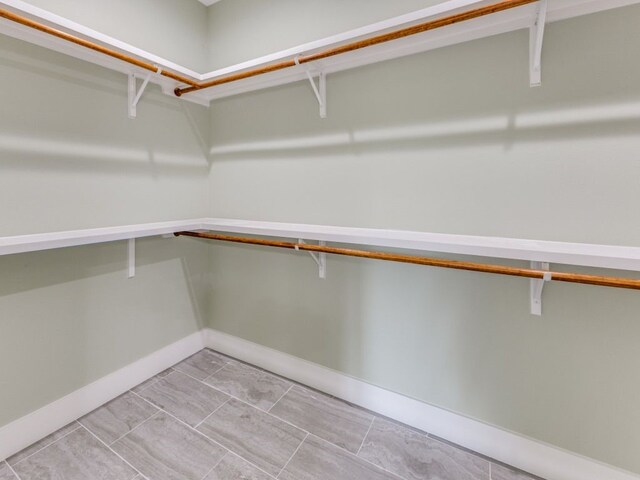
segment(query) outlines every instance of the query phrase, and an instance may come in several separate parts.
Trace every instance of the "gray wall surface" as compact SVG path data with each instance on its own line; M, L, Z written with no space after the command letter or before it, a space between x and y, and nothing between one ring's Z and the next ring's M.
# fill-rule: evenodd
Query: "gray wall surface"
M29 3L71 20L164 58L202 73L209 70L208 11L207 7L197 0L28 0Z
M639 198L640 64L633 60L640 45L640 7L636 6L550 25L545 44L542 88L528 88L528 35L521 31L329 76L329 118L321 121L314 96L306 82L216 101L210 111L163 95L154 87L145 95L134 122L126 117L126 77L1 36L0 42L0 236L210 216L640 246L640 227L635 207ZM573 285L550 285L545 289L543 318L529 316L528 283L524 280L344 258L329 258L327 281L318 280L316 266L306 255L180 239L139 241L137 278L127 281L125 242L0 257L0 425L4 425L207 325L234 335L325 365L381 386L640 474L640 389L637 383L640 297L635 292ZM208 58L222 66L425 6L427 2L358 2L311 3L303 11L290 1L224 0L212 8L214 48L228 56ZM147 35L96 11L95 16L65 2L33 0L120 38L170 58L207 37L200 18L192 36L168 35L164 23L179 6L162 3L163 20L145 24ZM278 15L256 27L251 19L272 11ZM181 28L193 20L177 16ZM132 5L119 3L112 8L124 11ZM168 44L156 43L160 31Z
M640 87L640 63L631 60L640 47L640 7L635 6L549 25L545 39L542 88L528 88L528 33L522 31L331 75L328 79L328 118L321 121L311 87L305 82L217 101L211 110L212 156L212 216L258 220L397 229L640 246L640 226L635 206L640 198ZM640 391L637 384L640 298L635 292L593 287L552 284L545 289L543 318L529 315L529 284L525 280L336 257L329 258L327 280L318 280L316 267L309 255L219 244L212 247L213 290L211 327L327 366L390 389L536 439L639 473Z
M209 51L209 70L221 68L344 32L376 22L441 3L445 0L442 0L265 0L224 0L209 6L208 19Z
M151 88L140 103L136 121L127 118L126 76L0 36L0 236L123 225L201 217L208 215L208 109L177 101ZM127 280L127 242L121 242L0 257L0 426L41 407L202 328L208 322L208 247L186 239L148 239L137 241L137 276Z

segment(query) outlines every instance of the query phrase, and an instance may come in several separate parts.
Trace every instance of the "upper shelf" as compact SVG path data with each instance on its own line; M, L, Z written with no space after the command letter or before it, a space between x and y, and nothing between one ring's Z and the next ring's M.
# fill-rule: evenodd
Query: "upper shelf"
M451 0L414 12L255 59L232 66L203 74L199 73L34 6L22 0L0 0L0 4L14 11L50 25L81 36L192 78L197 81L204 81L241 72L299 55L303 56L365 38L493 3L486 0ZM538 2L525 6L468 21L383 44L325 59L310 65L311 70L328 74L390 59L521 29L530 28L538 18ZM146 77L147 72L109 57L5 20L0 20L0 33L11 36L128 74L132 73ZM307 79L304 67L297 67L266 74L187 94L181 98L207 105L211 100ZM546 18L547 23L637 3L639 0L549 0ZM172 95L175 87L180 86L175 81L152 74L149 81L160 85L165 93Z
M428 252L459 254L570 265L640 271L640 247L615 246L495 237L460 235L397 230L361 228L269 222L213 218L203 218L190 220L38 234L6 237L0 237L0 255L13 254L171 234L181 231L205 230L229 233L237 233L318 241L407 249Z

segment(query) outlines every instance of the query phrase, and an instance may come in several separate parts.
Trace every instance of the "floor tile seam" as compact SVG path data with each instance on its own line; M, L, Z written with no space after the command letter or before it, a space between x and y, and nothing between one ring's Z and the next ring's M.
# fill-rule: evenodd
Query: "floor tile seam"
M203 384L240 402L260 412L265 413L270 416L274 418L300 430L307 434L305 437L305 439L310 435L314 436L321 439L323 441L340 449L373 466L399 478L403 478L392 472L386 470L378 465L369 461L346 449L312 433L303 428L277 416L271 412L275 404L267 411L261 409L253 405L246 401L228 393L221 390L209 384L205 383L208 379L224 368L223 366L222 368L213 373L204 379L200 380L186 373L180 372ZM430 439L438 441L443 444L451 446L453 448L458 448L456 447L436 438L433 438L429 433L425 432L415 432L420 435ZM370 412L366 410L362 410L368 413L373 417L371 423L370 428L376 418L382 418L374 412ZM490 464L491 462L488 460L479 456L472 452L467 452L470 454ZM289 390L290 390L297 384L293 383L292 384ZM336 397L337 400L342 401L342 400ZM366 440L366 434L363 441ZM199 426L204 422L202 422L197 426ZM207 439L210 437L205 435ZM464 450L457 449L463 452ZM305 386L299 385L303 388ZM287 391L283 397L286 396ZM408 430L416 431L412 429ZM305 442L303 441L300 445ZM228 403L229 399L228 401L224 403ZM401 425L401 427L406 428ZM174 415L168 414L172 416Z
M264 473L268 475L272 478L276 478L238 453L226 447L199 430L191 426L178 418L174 415L161 408L159 409L199 435L221 447L228 453L235 455ZM268 413L238 398L220 391L213 387L209 387L230 397L225 403L226 405L232 398L262 413L268 414ZM271 415L272 417L301 431L305 434L305 440L310 434L310 433L290 423ZM155 405L143 397L140 397L146 402ZM303 439L299 444L298 449L304 441ZM216 411L220 409L224 405L221 405ZM133 393L137 395L134 391Z
M254 405L240 398L225 392L221 391L214 387L210 387L219 392L229 396L232 399L236 400L249 407L250 407L258 412L269 416L273 418L299 430L306 434L312 433L305 429L277 416Z
M493 460L478 453L453 444L438 437L433 436L430 434L426 434L427 438L442 445L448 446L462 453L465 453L474 457L481 461L486 462L489 466L489 472L491 472L491 467Z
M350 454L350 455L357 456L352 452L344 448L337 445L332 442L321 437L303 428L277 416L274 414L263 410L235 396L222 391L214 387L210 387L213 389L225 394L247 406L261 413L263 413L273 418L299 430L306 434L305 438L310 435L320 438L324 441ZM366 461L370 463L378 468L382 468L364 459L361 460ZM374 416L373 421L377 418Z
M301 384L296 383L288 379L284 379L291 384L289 388L275 404L267 410L258 407L234 395L224 391L210 384L206 383L207 380L224 368L223 367L202 380L196 378L187 373L181 372L182 373L212 389L218 392L228 396L245 404L261 412L265 413L294 427L306 433L312 433L307 431L307 430L271 413L271 411L279 401L283 399L293 388L297 386L312 393L314 390ZM370 415L374 420L379 416L374 413L356 406L353 406L336 397L330 396L322 392L318 391L319 394L326 395L339 401L346 403L348 407L352 408L366 414ZM264 372L269 373L266 369Z
M193 428L197 430L198 427L213 415L231 400L231 397L228 397L222 404L217 407Z
M157 411L153 413L154 414L144 420L133 428L124 434L119 437L115 440L109 444L109 447L113 445L124 438L125 437L132 433L140 427L161 413L161 409L157 408L156 409ZM91 429L87 426L84 427L89 430Z
M139 392L142 392L146 390L152 386L156 384L165 377L159 378L152 377L153 380L154 378L154 381L149 383L148 385L144 386L144 388L140 389ZM141 383L144 383L150 380L152 379L150 379ZM167 376L170 375L169 373ZM138 385L139 386L143 384ZM136 388L138 387L133 387Z
M197 381L209 389L213 390L224 395L224 396L229 397L220 405L214 409L214 411L209 414L201 421L194 427L189 427L196 429L208 418L214 413L228 402L233 397L230 395L215 388L192 376L183 372L177 370L173 371L187 376L193 380ZM136 395L146 402L158 409L165 412L175 418L175 416L171 414L166 410L157 405L151 401L145 398L137 392L131 390L130 392ZM172 374L166 375L168 376Z
M227 451L215 464L214 466L210 468L200 480L205 480L210 473L218 466L229 453L229 451Z
M131 478L133 480L139 475L143 477L144 479L149 480L146 476L125 459L117 452L103 441L87 428L82 424L82 428L86 431L103 445L110 451L124 462L136 472L136 475Z
M169 416L201 437L213 443L221 448L227 452L231 451L230 450L215 440L211 438L202 432L196 429L190 425L164 409L160 408L159 410ZM152 403L140 396L145 402L152 404Z
M275 477L262 469L246 458L221 444L217 441L211 438L202 432L196 429L178 418L169 412L159 407L160 412L164 413L171 417L195 433L207 440L213 443L223 449L225 453L220 461L229 453L236 456L257 469L275 479ZM143 397L139 397L144 401L154 406L153 404ZM229 399L224 403L226 403L231 399ZM131 392L136 395L138 395L134 392ZM148 477L144 477L145 479Z
M223 370L228 367L233 367L235 363L235 365L239 365L249 370L249 374L257 378L257 380L263 379L272 380L276 380L288 384L287 390L289 390L293 387L295 383L290 379L280 376L274 373L251 364L246 363L239 360L229 362L223 367L217 371L208 376L204 381L205 381L218 374Z
M269 477L273 479L277 478L276 477L262 469L262 468L253 463L252 461L248 460L239 454L229 449L228 453L237 457L244 461L261 472L265 474Z
M6 462L4 462L12 473L13 473L17 480L22 480L18 473L15 470L9 463L5 461Z
M205 379L203 380L196 378L189 374L176 369L173 369L175 370L158 381L160 381L164 380L174 374L180 374L186 376L195 381L200 383L205 386L209 388L213 388L212 386L206 383L205 384L205 380L209 378L211 375ZM140 392L132 392L135 393L142 393L142 391ZM216 389L214 390L218 391L220 390Z
M310 435L318 439L323 442L328 444L344 452L350 456L355 458L374 467L379 470L384 472L399 480L410 480L398 474L384 468L364 458L358 456L352 452L331 442L317 435L311 434Z
M220 393L230 397L230 399L234 399L260 412L270 416L291 426L305 433L311 433L306 430L273 414L268 411L262 409L238 397L227 392L221 390L211 385L204 383L206 379L204 380L199 380L193 377L190 377L195 380ZM185 374L189 376L191 375Z
M417 429L406 425L372 410L348 402L339 397L334 396L295 381L289 378L276 374L251 363L229 356L210 348L203 349L208 350L227 359L225 365L202 380L196 378L187 373L181 371L174 368L174 371L178 371L211 388L262 412L269 414L275 418L301 430L309 435L312 435L353 455L353 453L329 441L315 435L310 432L271 413L271 411L275 406L293 387L298 386L304 389L312 392L316 392L345 403L353 408L368 414L372 416L372 424L377 419L390 422L402 428L405 428L419 435L452 447L476 457L489 463L490 472L493 464L505 466L507 468L514 468L507 466L473 451L468 451L432 435L428 432ZM233 395L231 395L204 382L227 366L232 365L234 361L289 382L291 387L267 412ZM382 468L362 458L355 454L356 457L378 468ZM230 452L236 455L235 452ZM393 475L398 476L390 472Z
M13 466L16 466L40 452L56 443L65 438L72 433L73 433L83 426L78 420L74 420L76 427L72 430L68 432L64 435L41 448L24 458L15 463ZM12 467L7 458L6 462L8 466ZM45 436L43 439L39 440L40 441L44 440ZM52 435L56 433L55 431Z
M315 435L301 427L290 422L275 415L271 411L275 406L275 404L267 411L261 409L240 398L223 391L205 382L207 380L227 366L232 363L228 361L225 365L204 379L200 380L184 372L180 372L203 384L238 401L263 413L265 413L276 419L281 421L306 433L305 440L310 434L329 444L334 446L354 456L359 459L368 463L399 478L403 478L363 458L359 457L357 453L356 454L317 435ZM448 443L437 438L432 437L429 433L420 431L420 433L412 429L408 429L420 435L445 445L448 445L461 451L466 452ZM373 417L370 428L376 418L385 419L375 412L364 409L361 411L368 413ZM468 453L482 460L491 464L490 460L484 458L473 452L467 452ZM280 398L282 398L297 384L292 381L281 376L292 384L288 391ZM337 397L332 397L339 401L344 401ZM305 388L303 384L298 384L301 388ZM355 406L351 408L361 409L359 407ZM363 440L364 441L369 432L368 431ZM398 425L403 428L407 428L402 425ZM264 370L264 372L269 373L268 371ZM276 404L281 400L279 399ZM202 421L198 426L203 423ZM251 364L245 364L251 366ZM228 403L228 399L225 403ZM305 442L303 441L300 445Z
M179 363L174 365L171 367L174 371L175 372L179 372L189 376L194 379L199 381L202 382L206 379L217 373L227 366L231 364L231 362L229 361L225 361L225 363L219 368L212 373L207 375L208 376L203 379L198 379L194 377L190 374L176 367L178 367L183 362L179 362Z
M250 362L233 357L207 347L206 349L225 358L227 358L231 361L226 362L231 365L235 362L240 364L254 369L258 371L263 373L299 386L305 386L301 383L293 380L287 377L276 373L259 366ZM312 388L307 386L305 388Z
M337 396L329 394L316 388L310 386L299 382L292 379L275 373L250 363L226 355L211 349L207 348L207 350L230 359L229 365L232 365L234 361L247 366L265 374L270 375L291 384L289 391L294 388L298 387L309 393L316 393L337 401L353 409L373 417L383 420L388 419L375 411L368 409ZM205 382L220 371L220 370L210 375L203 380L198 380L213 388L217 388ZM411 429L423 435L427 435L427 432L419 431L394 420L394 422L403 426ZM280 400L289 392L285 392L283 396ZM269 411L276 405L274 404Z
M284 394L282 394L278 400L267 410L267 413L271 413L271 412L280 401L293 389L294 385L295 384L291 384Z
M373 417L371 421L368 429L362 440L362 441L355 455L358 457L366 441L366 440L370 433L376 418L377 417Z
M464 453L466 453L486 462L489 464L489 470L491 471L493 467L502 467L515 472L531 477L531 480L546 480L541 477L537 476L513 466L500 461L496 459L459 445L430 433L424 433L430 439L451 447Z
M232 363L231 362L227 362L220 368L206 377L206 378L202 380L203 383L208 379L217 374L221 372L226 368L232 365Z
M280 476L285 470L290 463L298 452L307 439L311 433L307 433L288 460L282 468L276 477L278 479Z
M217 373L217 371L204 379L199 379L187 373L177 370L175 371L178 372L200 383L208 388L213 389L224 394L229 396L230 395L216 388L211 385L206 383L206 380Z
M230 400L232 396L204 382L204 380L197 379L189 374L183 372L176 369L175 368L173 373L179 373L184 375L199 383L208 388L222 394L228 398L224 401L222 405L218 406L215 410L206 417L205 420ZM143 392L135 392L131 389L130 392L136 395L146 402L170 415L174 416L164 409L145 398L139 394ZM204 420L194 427L192 428L197 428ZM167 377L171 375L170 373Z

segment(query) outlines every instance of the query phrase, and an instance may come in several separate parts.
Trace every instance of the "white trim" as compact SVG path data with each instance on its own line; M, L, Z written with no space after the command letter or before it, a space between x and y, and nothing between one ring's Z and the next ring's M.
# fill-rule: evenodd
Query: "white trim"
M111 47L159 66L164 70L170 70L190 77L198 81L202 80L202 75L192 70L166 59L94 30L21 0L0 0L0 6L5 6L16 12L29 16L43 22ZM140 68L86 48L26 27L5 19L0 19L0 33L92 63L129 75L133 74L140 78L147 78L149 71ZM175 98L174 89L180 84L174 80L160 75L152 75L148 78L151 83L159 85L164 93ZM183 100L209 107L209 100L199 92L195 92L189 95L181 97Z
M22 13L118 49L158 65L201 81L239 72L294 56L309 54L321 49L333 47L368 36L415 24L439 16L457 13L463 9L491 3L492 0L450 0L419 10L250 60L202 74L171 61L32 5L22 0L0 0L0 4ZM532 19L537 11L535 3L511 10L399 40L319 61L318 67L327 74L477 39L530 27ZM33 43L125 73L146 74L143 70L95 52L16 24L7 20L0 19L0 32ZM208 106L211 100L299 81L307 78L303 68L291 68L184 95L183 99ZM639 3L640 0L549 0L548 22L552 22L587 14ZM155 75L149 81L161 85L163 92L171 96L178 83L168 78ZM208 3L213 0L201 0Z
M215 70L202 75L203 81L220 76L236 73L240 71L304 54L331 47L365 37L382 33L394 29L408 26L425 21L431 18L444 15L451 15L468 8L476 8L494 2L490 0L449 0L429 7L378 22L321 39L269 54L224 68ZM551 5L551 22L586 14L638 3L638 0L554 0ZM537 8L533 5L514 9L520 12L516 17L525 17L528 23L517 28L525 28L529 26L531 16L528 12ZM491 23L486 18L480 20L486 23Z
M487 0L449 0L436 5L405 14L351 30L269 54L227 67L209 72L203 75L204 80L235 73L244 70L305 54L371 35L426 20L435 16L446 14L452 14L466 7L476 8L479 4L488 3Z
M210 329L204 329L185 338L92 383L36 411L0 428L0 459L7 458L150 378L202 349L207 347L291 379L419 429L499 461L551 480L640 480L639 476L573 453L425 403L365 382L334 370L240 338Z
M39 20L62 28L69 31L79 34L84 37L97 41L164 67L178 73L200 80L202 76L196 72L183 66L119 40L61 16L44 9L32 5L22 0L1 0L0 3L14 10L30 16Z
M203 227L211 230L223 232L251 234L298 239L344 243L416 250L420 251L448 253L542 262L640 271L640 247L603 245L483 236L461 235L408 231L301 224L210 218L203 221Z
M5 459L27 447L129 390L139 384L204 348L203 332L196 332L90 384L5 426L0 429L0 459Z
M4 255L107 242L170 234L186 230L207 230L229 233L251 234L296 239L407 249L428 252L446 253L582 266L640 271L640 247L590 244L496 237L448 234L412 231L362 228L243 220L218 218L202 218L198 219L71 231L0 237L0 255Z
M639 480L639 476L567 451L425 403L365 382L342 373L243 339L210 329L205 329L205 342L207 347L270 371L432 434L499 461L550 480Z
M330 74L384 61L505 33L529 28L537 13L537 4L531 4L510 10L383 44L318 61L315 67L326 74ZM335 47L365 37L416 24L435 17L457 13L464 8L474 8L493 2L480 0L452 0L430 7L360 28L277 52L204 74L204 80L232 74L297 56L310 54L322 49ZM290 68L200 91L208 100L212 100L300 81L307 77L303 68ZM640 0L550 0L548 11L548 23L638 3Z
M198 230L203 228L203 223L206 219L189 220L131 225L58 232L25 235L4 237L0 237L0 255L5 255L84 245L139 238L171 234L184 230Z

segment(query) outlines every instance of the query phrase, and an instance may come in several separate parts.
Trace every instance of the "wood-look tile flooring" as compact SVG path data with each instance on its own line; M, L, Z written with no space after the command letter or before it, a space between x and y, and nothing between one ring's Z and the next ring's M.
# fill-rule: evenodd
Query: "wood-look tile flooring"
M316 391L209 350L203 350L12 457L0 463L0 480L405 480L530 480L534 478L410 428Z

